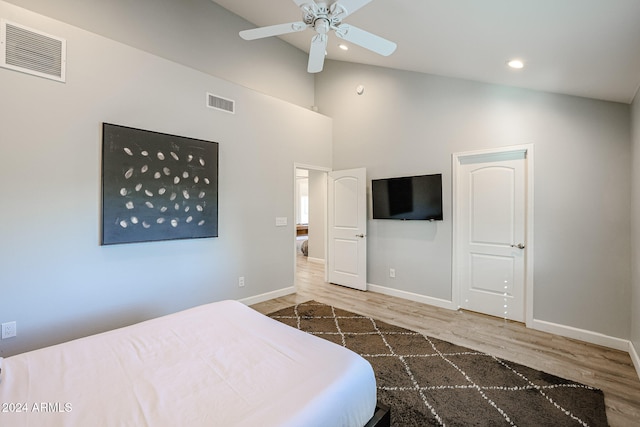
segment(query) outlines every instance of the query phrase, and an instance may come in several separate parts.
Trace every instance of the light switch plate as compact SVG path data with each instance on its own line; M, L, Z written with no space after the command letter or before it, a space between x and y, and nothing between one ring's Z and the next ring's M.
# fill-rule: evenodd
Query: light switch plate
M2 323L1 326L1 339L5 339L15 337L17 334L17 330L16 323L17 322L13 321L12 322Z
M286 226L287 226L288 222L288 221L287 217L276 217L276 221L275 222L277 227Z

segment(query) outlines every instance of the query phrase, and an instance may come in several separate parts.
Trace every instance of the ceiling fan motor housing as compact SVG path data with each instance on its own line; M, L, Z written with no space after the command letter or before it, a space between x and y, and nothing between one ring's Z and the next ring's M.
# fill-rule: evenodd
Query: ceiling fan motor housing
M314 24L314 28L318 34L326 34L331 28L330 24L328 19L324 18L319 18L315 20Z
M341 19L340 15L346 10L336 2L334 2L329 9L325 3L309 3L302 6L303 16L303 21L314 28L319 34L326 34L330 29L334 28L341 23Z

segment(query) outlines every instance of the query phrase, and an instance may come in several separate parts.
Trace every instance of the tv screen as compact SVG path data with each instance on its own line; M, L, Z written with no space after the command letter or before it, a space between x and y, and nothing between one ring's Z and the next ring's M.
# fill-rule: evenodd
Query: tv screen
M373 219L420 220L443 220L442 201L442 174L437 174L425 175L372 180Z

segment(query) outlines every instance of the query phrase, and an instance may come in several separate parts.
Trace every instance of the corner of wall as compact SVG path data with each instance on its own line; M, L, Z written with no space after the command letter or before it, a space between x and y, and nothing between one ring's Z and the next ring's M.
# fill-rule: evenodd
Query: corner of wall
M637 370L640 376L640 362L637 351L640 347L640 245L640 99L640 89L636 94L633 102L631 105L631 132L632 172L631 180L632 184L631 188L632 212L631 214L632 246L631 310L630 326L631 354Z

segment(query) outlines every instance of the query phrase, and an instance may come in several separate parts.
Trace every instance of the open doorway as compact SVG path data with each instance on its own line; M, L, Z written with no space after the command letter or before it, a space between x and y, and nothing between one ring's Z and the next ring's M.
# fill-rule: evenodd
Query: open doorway
M294 264L296 269L300 268L307 262L325 264L327 249L327 176L329 169L320 167L295 164L295 189L294 193L295 201L295 249L296 257Z
M296 244L296 256L308 256L308 239L309 217L309 169L296 168L295 195L295 204Z

